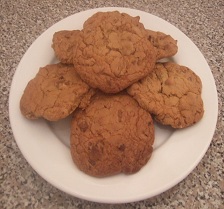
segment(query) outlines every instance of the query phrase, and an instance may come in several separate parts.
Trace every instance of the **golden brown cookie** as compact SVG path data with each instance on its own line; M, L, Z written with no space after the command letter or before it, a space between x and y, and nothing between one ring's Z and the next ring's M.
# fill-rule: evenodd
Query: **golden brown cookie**
M154 127L152 119L149 113L141 108L135 100L126 94L116 94L112 95L96 95L89 106L85 110L77 109L72 120L71 131L71 138L70 142L71 146L71 154L74 162L78 168L87 174L94 176L101 177L113 175L120 173L130 174L138 171L148 162L153 150L152 146L154 141Z
M111 16L114 16L113 20L115 24L120 24L117 18L119 18L121 17L120 21L124 20L126 25L126 23L133 24L142 29L144 29L144 27L142 23L140 23L140 17L138 16L134 16L136 17L131 16L126 13L121 13L117 11L114 11L110 12L98 12L94 14L85 21L83 25L83 28L91 28L98 27L101 23L105 21L105 19L111 18ZM113 22L112 23L113 25Z
M156 64L154 71L145 78L134 84L127 89L128 93L136 99L140 105L154 115L156 120L161 123L165 125L170 125L175 128L183 128L191 125L197 122L202 118L204 111L203 106L203 102L201 96L202 84L200 79L193 71L186 67L170 62L165 63L160 63Z
M152 44L148 40L146 31L141 23L140 23L138 18L135 18L123 13L115 12L102 12L97 14L97 16L101 21L96 20L94 24L84 24L84 28L81 32L81 40L74 49L74 65L77 69L77 72L84 81L94 88L98 88L104 92L109 93L114 93L118 92L147 75L154 67L156 59L156 54L155 49ZM97 17L95 16L91 17L92 21Z
M65 65L60 63L58 64L54 64L48 65L40 69L36 76L28 83L21 98L20 103L20 108L23 115L29 119L34 119L42 117L50 121L56 121L66 117L74 111L79 104L82 98L89 90L89 86L83 82L75 71L73 65Z
M167 58L175 55L177 52L178 51L177 40L175 40L169 35L165 34L161 32L149 30L147 30L148 38L149 40L157 50L157 60L164 58Z
M78 30L70 30L72 31L67 30L64 30L54 33L52 43L52 47L54 50L56 56L60 61L62 63L68 64L72 64L73 62L73 48L76 44L78 42L78 38L80 31Z

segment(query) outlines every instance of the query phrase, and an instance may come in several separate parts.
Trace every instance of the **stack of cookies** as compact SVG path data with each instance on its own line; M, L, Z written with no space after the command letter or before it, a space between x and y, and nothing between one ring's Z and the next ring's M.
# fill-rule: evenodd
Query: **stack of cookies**
M187 67L179 65L173 62L161 62L161 58L167 58L176 54L178 50L177 43L171 36L163 33L145 29L139 17L133 17L127 14L115 11L113 12L98 12L85 21L82 30L58 31L53 35L52 46L56 56L60 62L56 64L50 64L41 68L35 77L26 86L20 102L20 108L23 115L29 119L43 118L50 121L57 121L72 114L70 146L73 161L78 168L89 175L100 177L114 175L120 173L130 174L139 171L148 161L152 154L155 135L153 121L179 129L187 127L197 122L202 118L204 111L201 95L202 85L200 78L191 70Z

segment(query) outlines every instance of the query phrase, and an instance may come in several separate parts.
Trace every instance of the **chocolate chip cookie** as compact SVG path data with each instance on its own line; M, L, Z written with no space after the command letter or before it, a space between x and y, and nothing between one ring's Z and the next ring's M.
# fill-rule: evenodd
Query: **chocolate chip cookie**
M21 98L20 103L20 109L23 115L29 119L36 119L42 117L50 121L56 121L66 117L74 111L78 106L80 102L84 95L88 92L90 88L87 84L82 81L74 69L73 65L65 65L60 63L58 64L52 64L41 68L37 74L27 85Z
M72 121L71 130L71 154L74 162L80 170L90 175L99 177L108 176L120 173L130 174L138 171L148 162L153 150L152 146L154 141L154 125L150 114L139 106L137 102L128 95L123 93L119 94L109 95L105 94L95 95L88 107L84 110L76 110Z
M171 36L164 33L158 31L154 31L150 30L147 29L147 33L149 41L151 42L156 49L157 50L156 54L157 60L164 58L167 58L175 55L177 52L178 51L177 40L176 40L172 37Z
M160 63L156 64L154 71L144 78L138 82L129 87L127 91L132 96L137 100L141 107L147 110L155 116L155 120L165 125L169 125L175 128L182 128L187 127L199 121L202 117L204 112L203 105L203 101L201 95L202 88L202 84L200 78L191 70L187 67L178 65L178 64L170 62L165 63Z
M62 63L69 64L73 64L73 47L75 46L78 41L78 39L80 31L78 30L70 30L72 31L67 30L63 30L55 33L54 32L52 43L52 47L54 50L56 56L60 61Z
M135 82L144 77L153 70L156 60L156 53L155 48L148 39L146 31L143 25L139 22L139 18L135 18L123 13L115 12L101 12L95 16L91 17L92 23L85 23L80 35L81 39L74 49L74 53L73 62L77 72L84 81L94 88L97 88L107 93L116 93L124 89Z

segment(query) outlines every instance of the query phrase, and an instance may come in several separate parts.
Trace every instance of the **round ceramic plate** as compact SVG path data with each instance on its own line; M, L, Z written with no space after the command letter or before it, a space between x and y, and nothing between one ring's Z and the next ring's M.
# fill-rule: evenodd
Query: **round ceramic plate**
M216 87L211 71L205 59L199 50L191 40L179 30L175 27L162 19L148 13L132 9L124 8L99 8L78 13L68 17L55 24L44 32L30 47L25 54L19 64L14 76L11 87L9 102L9 108L10 120L15 139L21 151L26 159L37 173L50 183L59 189L74 196L91 201L107 203L121 203L137 201L157 195L167 190L175 185L185 178L197 165L204 155L209 146L213 136L217 120L218 106ZM179 52L171 59L177 63L186 66L190 68L201 78L203 86L202 95L204 102L205 113L201 121L191 127L180 130L176 130L155 124L156 128L156 136L153 155L148 163L138 172L132 175L127 175L121 174L110 177L102 178L96 178L89 176L78 170L71 158L69 148L70 118L58 122L50 123L42 119L33 121L25 119L20 113L19 104L21 96L29 80L33 78L40 68L48 64L58 62L51 47L53 33L60 30L82 29L83 22L90 16L99 11L111 11L118 10L129 14L133 16L140 16L140 21L144 24L145 28L163 32L171 35L174 39L178 40Z

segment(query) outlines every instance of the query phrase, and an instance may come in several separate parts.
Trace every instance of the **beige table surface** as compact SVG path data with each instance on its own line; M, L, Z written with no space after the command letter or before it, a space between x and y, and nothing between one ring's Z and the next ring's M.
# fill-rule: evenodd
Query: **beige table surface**
M115 209L148 208L158 209L167 208L223 208L224 184L224 162L223 158L224 150L224 137L223 133L224 125L224 114L223 109L224 99L223 95L224 89L224 7L224 1L220 0L193 0L189 1L179 0L164 0L162 1L150 0L128 1L124 0L94 1L46 0L39 1L35 0L26 1L0 0L0 116L0 208L91 208L96 209L117 208ZM71 196L57 189L51 185L36 173L26 161L19 149L14 139L9 120L8 111L8 99L12 78L15 71L20 60L32 42L50 26L60 20L74 13L92 8L103 7L106 6L115 6L132 8L145 11L160 17L177 27L187 35L197 46L201 51L206 59L211 69L216 82L219 100L219 112L216 130L213 139L209 148L202 160L194 170L180 183L162 194L152 198L134 203L122 204L115 205L95 203L79 199Z

